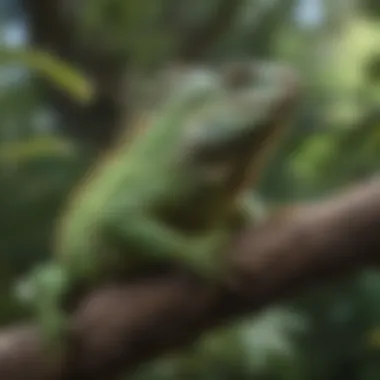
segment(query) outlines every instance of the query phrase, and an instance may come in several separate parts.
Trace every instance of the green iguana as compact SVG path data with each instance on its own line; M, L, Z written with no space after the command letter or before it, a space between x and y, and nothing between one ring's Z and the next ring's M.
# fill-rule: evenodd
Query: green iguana
M290 110L296 95L296 82L292 71L275 65L244 63L227 71L203 71L204 76L188 75L188 81L183 81L145 122L146 128L138 130L132 138L123 140L91 171L78 192L73 195L58 228L52 261L35 269L24 285L32 295L28 302L33 306L46 341L56 346L65 345L67 315L62 309L63 298L78 284L85 285L88 289L103 281L114 278L117 273L127 274L154 261L161 262L172 261L180 263L194 273L213 281L222 281L224 271L228 270L218 253L231 235L234 226L255 217L255 207L250 207L250 187L256 180L257 165L273 136L282 129L284 116Z

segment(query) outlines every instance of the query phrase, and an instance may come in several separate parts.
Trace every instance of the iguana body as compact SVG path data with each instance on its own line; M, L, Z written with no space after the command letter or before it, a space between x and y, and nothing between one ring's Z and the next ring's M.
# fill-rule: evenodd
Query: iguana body
M59 339L64 331L66 316L61 310L63 296L77 283L92 286L103 280L111 279L118 272L126 273L153 261L176 261L208 279L219 280L224 267L223 261L217 254L231 235L234 223L252 217L248 193L256 163L269 139L278 130L278 113L287 100L293 97L293 84L287 70L262 66L244 66L246 78L242 83L233 83L225 74L209 75L209 81L191 86L184 85L170 96L148 121L148 128L135 135L132 142L121 142L109 158L92 170L81 189L70 202L58 229L53 261L34 272L28 285L35 291L33 302L38 318L48 339Z

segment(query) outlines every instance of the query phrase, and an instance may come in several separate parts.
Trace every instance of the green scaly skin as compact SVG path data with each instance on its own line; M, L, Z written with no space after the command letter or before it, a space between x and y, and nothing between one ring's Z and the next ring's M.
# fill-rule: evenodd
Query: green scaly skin
M75 284L86 284L89 288L114 277L116 273L126 273L153 261L177 261L197 274L213 281L221 280L225 267L218 252L231 236L233 225L257 218L257 209L250 197L250 188L255 181L259 162L271 140L283 126L281 108L295 95L294 76L287 68L264 64L243 64L244 81L233 81L223 72L205 72L207 80L192 81L189 74L188 86L183 82L161 106L148 121L148 128L128 143L121 142L112 155L90 172L79 192L73 196L58 229L54 257L51 262L34 270L24 286L33 289L29 302L34 309L45 340L58 355L64 350L67 336L67 317L62 308L63 299L73 288Z

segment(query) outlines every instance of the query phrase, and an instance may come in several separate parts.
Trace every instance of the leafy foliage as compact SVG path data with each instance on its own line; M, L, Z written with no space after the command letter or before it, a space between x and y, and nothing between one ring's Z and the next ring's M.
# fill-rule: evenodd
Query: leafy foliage
M80 74L70 66L55 58L51 55L45 52L32 49L2 48L0 51L0 64L7 65L14 65L21 64L26 66L31 70L39 72L47 78L54 82L55 85L67 92L73 97L82 102L88 102L93 97L94 90L89 82Z
M60 34L55 29L43 35L51 51L61 51L54 57L39 46L15 48L4 45L0 50L0 278L0 322L6 324L26 315L10 296L12 282L37 262L48 257L55 220L61 211L68 193L93 159L92 151L77 141L68 141L59 134L58 115L69 115L76 128L96 134L95 121L106 131L116 111L118 124L126 124L124 110L133 100L133 91L120 100L114 93L114 85L124 83L124 73L137 94L141 82L135 74L167 65L178 55L189 35L212 22L222 1L169 0L151 1L94 0L85 2L69 2L57 13L70 21L69 28ZM253 1L245 0L226 31L212 41L206 52L197 58L203 62L216 61L231 57L254 56L291 61L303 78L306 91L296 119L290 127L289 132L263 174L260 190L268 200L278 204L320 197L334 189L375 173L380 168L379 39L379 1L357 0L343 2L319 1L322 12L321 22L307 22L308 16L299 12L300 5L312 2L289 0ZM377 300L380 296L380 277L370 272L360 274L337 285L315 291L244 322L213 332L188 350L150 364L136 373L135 379L191 378L208 379L256 378L264 380L345 379L373 380L380 377L379 340L380 311ZM98 52L96 64L111 51L122 71L76 64L81 60L72 52ZM0 20L4 24L23 15L9 2L5 2L7 11ZM44 95L43 86L32 73L37 73L51 83L60 96ZM23 2L24 8L31 12L31 2ZM82 74L73 68L81 66ZM32 26L28 32L35 37ZM90 102L95 108L85 108Z

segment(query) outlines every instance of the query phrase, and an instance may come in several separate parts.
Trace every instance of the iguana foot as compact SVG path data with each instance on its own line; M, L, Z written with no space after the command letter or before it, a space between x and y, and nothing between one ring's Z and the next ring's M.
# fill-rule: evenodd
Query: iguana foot
M223 247L224 239L225 235L222 233L218 233L208 237L202 238L197 245L196 243L192 248L190 253L184 259L186 265L198 275L207 280L216 281L220 281L225 271L224 268L223 261L220 255L220 251Z
M188 260L186 264L190 266L188 267L198 275L208 280L215 281L219 280L222 275L222 271L221 266L216 263L216 260L209 255L208 257L200 257L196 258L195 256L193 260Z

